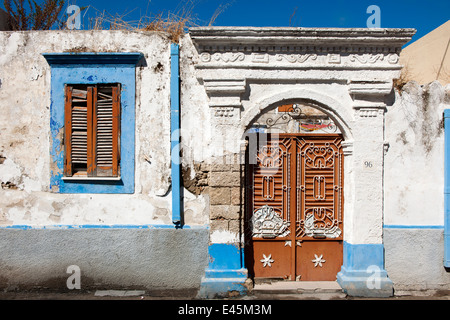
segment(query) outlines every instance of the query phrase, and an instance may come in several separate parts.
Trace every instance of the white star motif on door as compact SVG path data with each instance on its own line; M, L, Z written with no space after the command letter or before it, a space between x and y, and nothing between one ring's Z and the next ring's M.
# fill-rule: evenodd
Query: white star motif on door
M315 259L311 260L315 265L313 266L315 267L319 266L322 267L322 263L324 263L327 261L323 259L323 254L319 257L315 254L314 253Z
M271 254L268 255L270 256L266 256L264 253L263 255L263 259L262 259L259 261L263 263L263 267L269 266L269 267L273 266L270 264L274 262L275 261L271 258Z

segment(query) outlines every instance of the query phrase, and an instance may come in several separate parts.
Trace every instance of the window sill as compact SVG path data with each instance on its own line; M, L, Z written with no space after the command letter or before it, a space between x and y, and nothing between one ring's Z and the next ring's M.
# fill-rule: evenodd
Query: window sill
M81 176L79 177L63 177L61 180L70 182L71 181L88 181L86 182L93 181L116 181L121 181L122 178L120 177L91 177Z

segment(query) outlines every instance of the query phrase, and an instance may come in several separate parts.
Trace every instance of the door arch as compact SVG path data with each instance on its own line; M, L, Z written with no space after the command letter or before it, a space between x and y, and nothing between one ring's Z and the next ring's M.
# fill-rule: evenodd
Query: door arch
M322 92L318 92L307 88L298 88L294 89L284 90L278 93L270 95L269 97L264 97L259 100L252 103L248 106L242 116L241 122L244 128L242 137L245 137L254 124L260 117L268 112L277 108L282 105L297 104L301 104L310 106L326 114L334 123L338 127L346 142L353 142L353 136L350 124L354 121L354 115L348 111L348 107L343 103L333 98Z
M304 103L277 105L255 119L247 135L249 141L246 156L246 186L245 253L246 265L250 275L256 278L278 278L303 281L318 280L335 280L343 261L343 190L344 184L343 175L344 169L343 136L339 128L329 116L313 106Z

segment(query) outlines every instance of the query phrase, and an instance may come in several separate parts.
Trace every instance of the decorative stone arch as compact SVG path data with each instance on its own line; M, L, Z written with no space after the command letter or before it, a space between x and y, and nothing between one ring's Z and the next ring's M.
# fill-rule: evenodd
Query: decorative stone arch
M383 223L383 175L384 155L387 144L384 137L384 116L388 109L385 98L392 92L394 79L400 75L401 67L398 63L401 48L416 32L412 29L361 29L207 27L190 29L190 37L197 52L194 61L198 79L208 95L208 107L211 113L210 129L213 137L224 136L239 141L258 116L282 103L304 101L327 114L339 127L344 137L344 173L346 181L344 195L344 253L342 269L337 276L337 281L348 294L354 296L392 296L393 286L384 268ZM230 291L246 292L247 271L244 264L242 239L240 234L232 235L236 230L242 230L242 208L245 204L241 201L240 206L210 204L211 225L210 252L211 261L201 285L200 296L226 295ZM222 166L215 165L209 174L210 188L226 188L243 187L240 172L242 162L224 172L217 169ZM241 150L238 144L221 152L239 154ZM217 215L221 218L220 225L214 220Z
M243 136L257 118L266 112L282 104L297 103L301 102L311 106L327 114L335 123L339 128L343 136L346 141L352 141L351 124L353 121L353 115L348 112L348 109L337 100L325 94L313 90L302 88L297 88L279 92L254 102L243 114L241 120L242 127L244 131Z

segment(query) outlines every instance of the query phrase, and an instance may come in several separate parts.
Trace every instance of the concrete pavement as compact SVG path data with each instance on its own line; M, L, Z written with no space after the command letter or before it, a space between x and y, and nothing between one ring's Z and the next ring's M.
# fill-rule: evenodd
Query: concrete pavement
M271 282L256 283L252 291L246 296L233 297L217 300L450 300L450 290L403 291L396 291L394 296L389 298L368 298L348 297L342 290L338 283L334 281L322 281L312 282L302 281L298 282L292 281L275 281ZM195 296L187 296L171 295L169 291L163 296L156 296L142 290L110 290L84 291L74 290L67 292L54 292L43 290L35 290L33 291L24 291L0 292L0 300L188 300L196 300Z

